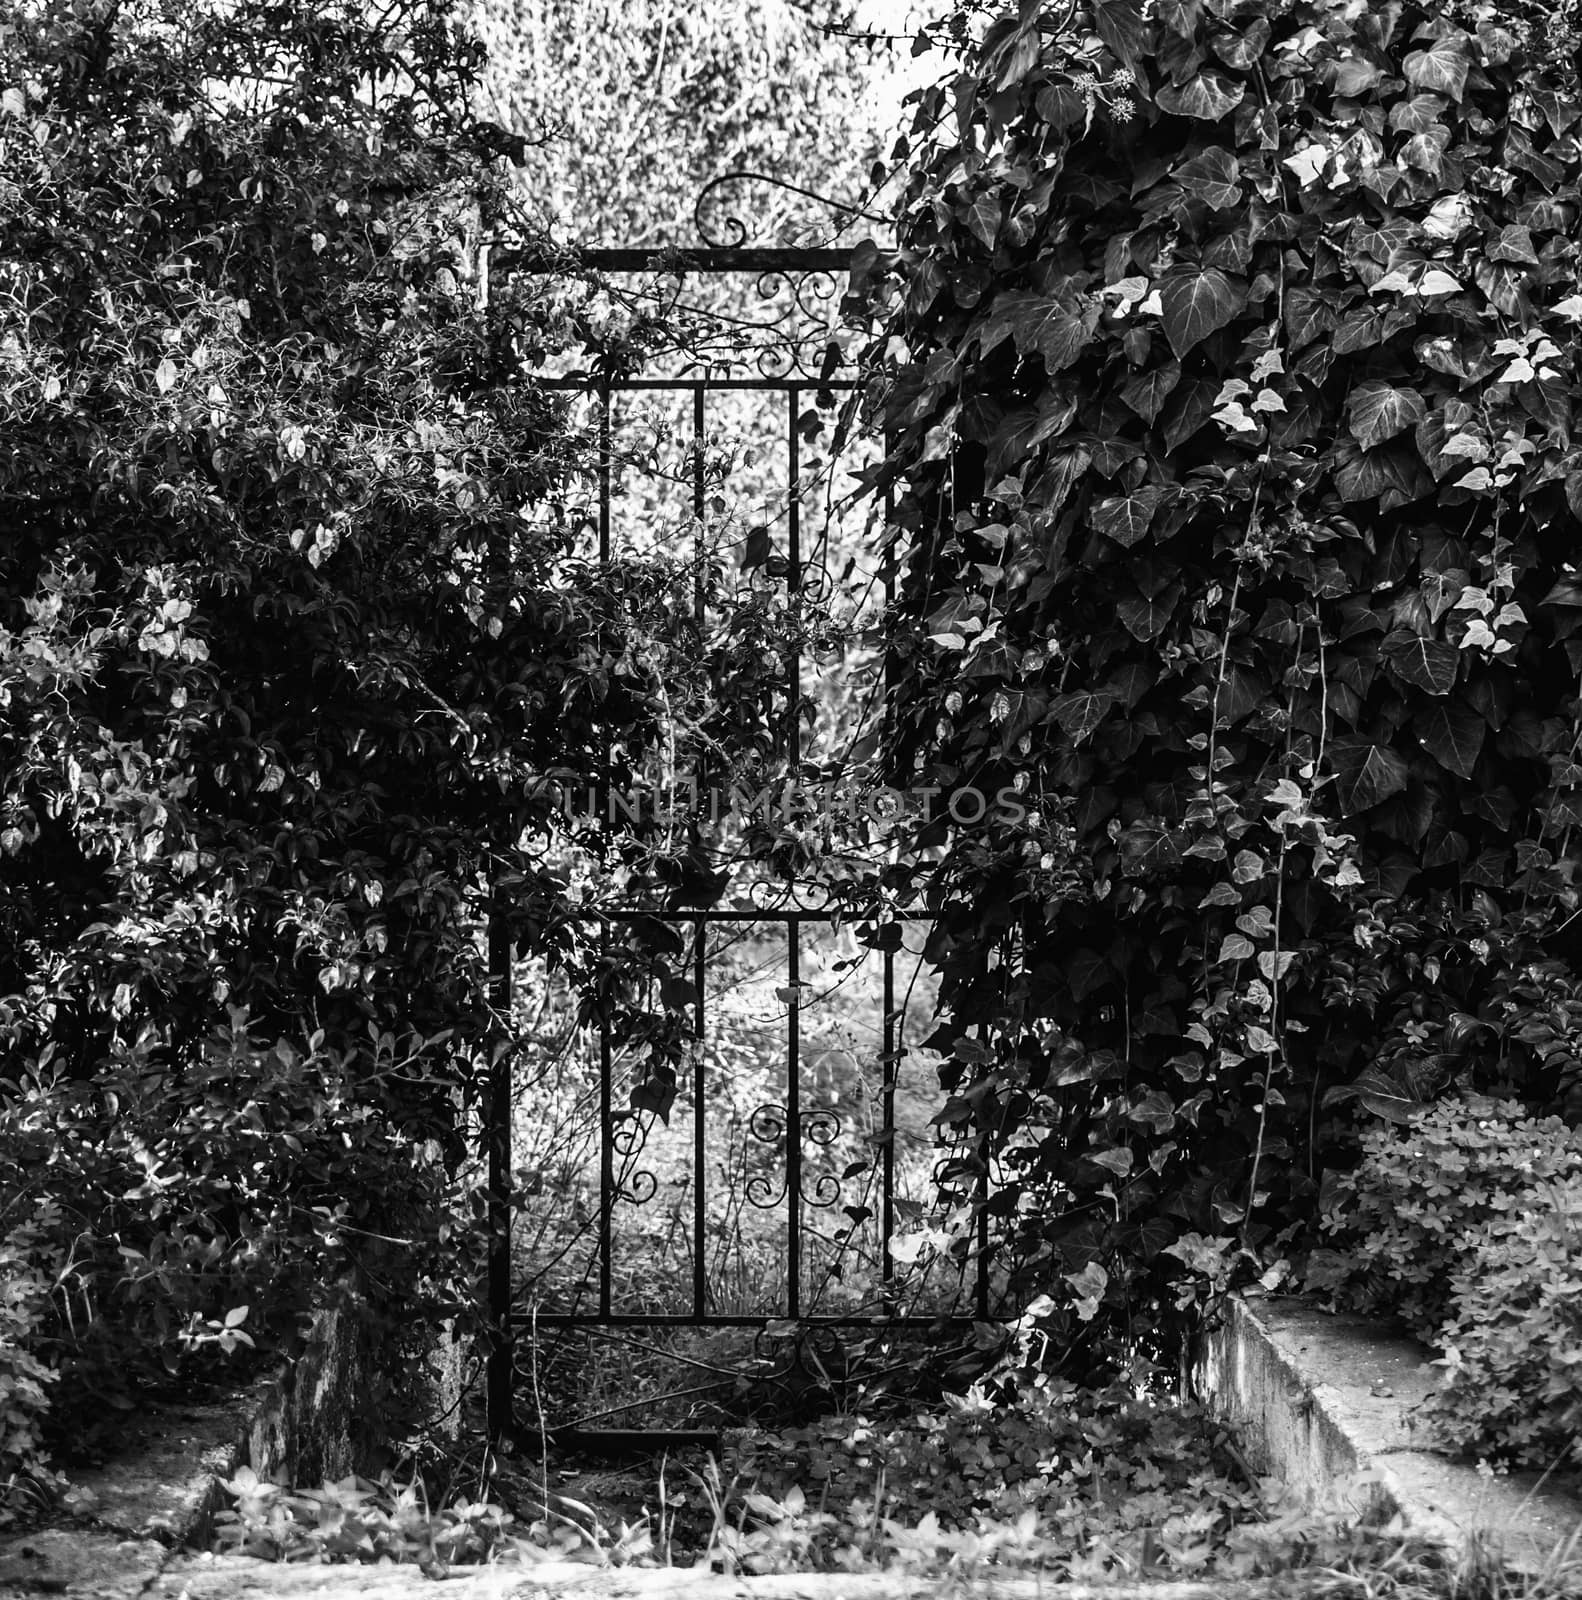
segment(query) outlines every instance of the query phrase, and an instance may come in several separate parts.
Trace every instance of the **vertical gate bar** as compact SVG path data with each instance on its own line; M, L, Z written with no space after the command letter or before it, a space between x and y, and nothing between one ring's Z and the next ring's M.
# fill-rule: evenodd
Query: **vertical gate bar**
M598 1251L599 1295L599 1318L606 1319L611 1315L612 1255L612 1215L615 1198L613 1162L612 1091L612 1056L607 1015L600 1015L600 1194ZM601 955L608 952L608 927L601 934Z
M607 1319L611 1313L611 1256L612 1214L614 1202L612 1103L612 1061L608 1016L600 1012L600 1191L598 1248L599 1316ZM612 466L611 427L612 395L607 384L600 391L599 436L599 550L601 566L607 566L611 558L611 478ZM600 825L608 828L611 818L610 752L606 735L600 782L601 798ZM600 941L601 958L608 956L609 932L607 923L601 930Z
M793 914L787 921L787 979L791 997L788 1008L788 1065L786 1143L788 1227L788 1281L787 1316L793 1320L800 1315L801 1240L800 1235L801 1189L800 1051L799 986L800 967L799 958L800 922Z
M883 951L883 991L881 1130L881 1218L882 1282L887 1304L894 1277L894 1264L891 1250L894 1228L894 1173L895 1097L898 1069L895 1006L893 950Z
M598 474L599 490L599 558L602 563L608 563L611 555L611 481L612 459L611 436L611 390L606 386L599 391L600 407L598 440L599 458Z
M786 386L788 405L788 589L793 594L799 593L801 581L800 516L800 444L797 409L799 401L799 387L793 383Z
M988 1270L989 1224L987 1206L989 1194L989 1177L986 1163L985 1169L978 1179L978 1189L979 1207L977 1225L976 1313L979 1320L989 1320L989 1281Z
M486 1379L486 1426L490 1439L498 1440L510 1431L513 1419L513 1379L514 1357L511 1309L512 1094L512 1051L502 1048L489 1066L486 1097L489 1233L487 1292L491 1337ZM497 1013L509 1019L512 999L512 946L498 886L491 897L488 939L491 1004Z
M705 607L705 574L706 558L704 520L706 507L705 494L705 388L701 384L693 392L694 457L693 468L693 510L697 527L695 548L694 619L699 628L703 626Z
M706 917L701 914L694 920L694 983L697 997L695 1011L693 1184L694 1188L693 1315L701 1319L706 1313L705 1254L706 1212L705 1198L706 1159L704 1038L705 1031Z
M794 619L800 617L800 594L802 577L800 499L800 441L797 428L798 386L793 383L786 387L788 407L788 512L787 595ZM788 715L787 740L788 783L797 784L800 761L800 726L799 713L801 660L799 649L793 645L788 665Z

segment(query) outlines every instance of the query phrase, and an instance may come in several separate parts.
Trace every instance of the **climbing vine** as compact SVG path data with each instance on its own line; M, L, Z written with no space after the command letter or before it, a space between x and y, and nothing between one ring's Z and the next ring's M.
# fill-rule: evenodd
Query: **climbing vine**
M1345 1163L1356 1116L1399 1116L1453 1085L1499 1085L1535 1104L1582 1116L1573 1016L1582 630L1582 453L1574 441L1582 107L1568 26L1506 8L1277 0L1105 0L1069 7L1026 2L990 22L965 7L942 31L967 45L962 70L921 95L897 255L860 260L856 296L876 318L866 416L891 442L868 487L892 498L892 781L1019 791L1026 814L923 824L881 890L933 908L951 1122L973 1133L977 1165L960 1180L996 1216L1001 1260L1067 1292L1054 1315L1072 1362L1103 1361L1212 1287L1301 1250L1326 1168Z

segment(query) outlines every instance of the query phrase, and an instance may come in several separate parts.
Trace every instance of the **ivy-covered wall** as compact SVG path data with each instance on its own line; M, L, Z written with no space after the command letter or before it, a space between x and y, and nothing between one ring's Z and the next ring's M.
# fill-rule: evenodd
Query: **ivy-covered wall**
M1347 1163L1356 1116L1399 1115L1455 1084L1501 1085L1538 1104L1582 1116L1573 948L1582 658L1582 454L1574 440L1582 101L1564 20L1496 7L1301 0L1028 1L987 26L967 7L940 31L968 45L964 69L921 97L898 259L864 258L858 287L878 317L867 413L893 443L871 486L894 494L893 770L921 783L1021 788L1029 816L925 829L885 887L934 904L954 1095L946 1109L1004 1181L993 1201L1005 1259L1062 1286L1072 1359L1110 1357L1238 1268L1300 1253L1328 1169Z

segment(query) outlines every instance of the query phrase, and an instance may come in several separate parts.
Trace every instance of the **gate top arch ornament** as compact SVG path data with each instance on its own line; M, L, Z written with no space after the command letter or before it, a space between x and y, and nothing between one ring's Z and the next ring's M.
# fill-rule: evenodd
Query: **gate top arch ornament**
M491 244L486 274L496 278L514 273L590 276L634 315L667 325L668 343L648 354L647 374L655 378L697 376L726 381L827 381L846 359L841 306L843 285L856 245L755 244L746 201L726 210L721 196L757 186L793 193L826 209L840 234L859 220L889 229L893 220L854 202L842 201L763 172L744 169L721 173L700 188L692 209L698 243L655 247Z

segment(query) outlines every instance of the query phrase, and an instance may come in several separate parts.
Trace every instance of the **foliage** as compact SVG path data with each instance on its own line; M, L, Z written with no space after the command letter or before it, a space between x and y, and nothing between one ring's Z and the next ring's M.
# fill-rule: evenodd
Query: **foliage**
M1452 1318L1440 1334L1447 1369L1445 1385L1430 1398L1430 1413L1447 1444L1468 1454L1547 1468L1563 1462L1574 1470L1582 1461L1582 1288L1576 1266L1582 1258L1582 1175L1563 1182L1536 1184L1497 1218L1455 1280Z
M486 1561L510 1548L512 1519L502 1507L485 1501L459 1501L431 1508L419 1479L400 1486L387 1474L376 1482L354 1476L310 1490L293 1490L262 1478L244 1465L223 1486L235 1503L215 1516L217 1545L222 1548L268 1560L368 1563L390 1561L420 1565L428 1576L443 1577L448 1565Z
M1369 1127L1360 1135L1361 1161L1354 1171L1335 1174L1326 1185L1323 1226L1336 1237L1336 1249L1310 1255L1305 1279L1310 1288L1334 1291L1343 1305L1365 1314L1399 1318L1418 1340L1434 1342L1450 1315L1457 1279L1499 1222L1530 1210L1546 1187L1582 1176L1582 1135L1556 1118L1527 1117L1517 1102L1455 1096L1413 1116L1407 1125Z
M842 16L837 4L764 0L728 7L688 7L671 0L604 0L575 8L549 0L476 0L476 25L490 52L480 91L490 114L523 137L521 184L527 203L560 240L656 249L697 243L694 206L710 181L730 171L748 171L848 201L858 201L887 130L875 122L875 49L826 33ZM807 202L763 186L724 192L700 214L707 231L722 243L739 243L730 219L744 209L752 217L752 244L787 242L805 233ZM820 211L811 218L827 232L834 219Z
M665 555L598 568L581 557L563 485L591 447L524 370L522 352L584 333L529 283L484 285L473 246L505 197L495 169L499 133L466 110L481 56L442 0L294 8L91 0L13 7L0 25L0 468L0 949L0 1205L11 1243L47 1262L51 1294L24 1347L75 1378L56 1388L58 1435L77 1437L125 1384L289 1334L305 1302L341 1290L397 1331L446 1314L474 1320L485 1229L469 1124L509 1028L492 1005L483 924L493 893L506 937L569 971L590 1014L636 1030L661 1073L683 1050L679 1020L633 1016L627 974L652 975L666 958L640 931L599 940L549 849L561 780L642 760L664 713L691 715L726 649L754 650L753 618L723 645L680 622L719 576ZM641 873L671 846L652 826L594 842ZM721 739L758 718L747 666L745 700L714 717Z
M1326 1194L1325 1227L1337 1237L1335 1250L1315 1251L1308 1262L1307 1285L1332 1290L1341 1304L1371 1315L1399 1318L1418 1339L1441 1351L1446 1380L1430 1400L1430 1416L1447 1445L1478 1455L1548 1466L1576 1448L1582 1429L1577 1372L1582 1363L1582 1325L1576 1277L1578 1200L1582 1187L1582 1134L1556 1118L1526 1117L1517 1102L1448 1098L1401 1127L1372 1128L1362 1135L1362 1160L1356 1170L1338 1177Z
M22 1490L29 1481L42 1475L46 1489L51 1486L45 1462L44 1434L50 1387L60 1375L38 1358L35 1349L46 1315L51 1286L47 1256L41 1261L38 1247L48 1239L48 1228L12 1225L0 1239L0 1526L12 1519L24 1498Z
M842 1567L853 1561L852 1544L880 1559L941 1566L1015 1560L1089 1577L1161 1568L1183 1573L1202 1569L1215 1559L1231 1526L1262 1513L1256 1488L1229 1481L1230 1457L1214 1455L1215 1427L1193 1408L1141 1397L1131 1382L1089 1392L1057 1378L1028 1373L1027 1386L998 1402L981 1386L939 1409L901 1417L864 1412L832 1416L805 1427L744 1440L736 1472L755 1486L744 1501L761 1531L740 1530L726 1547L747 1571L786 1570L770 1564L792 1555L799 1566ZM790 1552L784 1535L793 1529L804 1536Z
M1531 1105L1581 1114L1571 958L1582 604L1576 556L1582 461L1573 437L1582 102L1560 29L1506 25L1494 7L1365 6L1306 0L1111 0L1061 7L1030 2L990 20L963 6L942 30L970 46L964 70L922 95L897 255L862 254L854 303L879 319L864 414L891 447L867 486L893 498L889 782L1021 792L1025 816L923 824L865 903L924 901L934 914L950 1100L943 1117L973 1132L979 1155L962 1180L1036 1279L1066 1286L1050 1327L1075 1368L1163 1338L1213 1274L1303 1244L1325 1165L1345 1165L1351 1125L1326 1109L1347 1101L1395 1117L1455 1086L1513 1091Z

